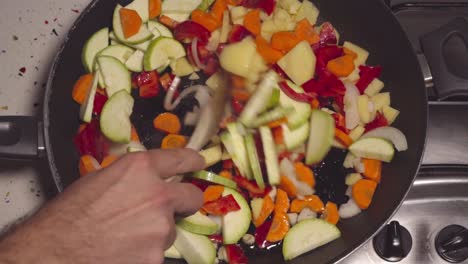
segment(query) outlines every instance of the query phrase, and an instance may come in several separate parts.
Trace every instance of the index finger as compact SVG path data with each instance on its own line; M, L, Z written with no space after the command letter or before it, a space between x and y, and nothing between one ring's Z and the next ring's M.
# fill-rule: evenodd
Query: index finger
M151 160L151 165L155 171L157 171L161 178L168 178L177 175L200 170L205 167L205 163L204 158L195 151L190 149L171 149L167 150L149 150L148 153Z
M189 183L170 183L168 188L171 188L172 199L171 200L172 206L174 211L177 215L186 216L193 214L199 210L203 204L203 195L200 189L193 185Z

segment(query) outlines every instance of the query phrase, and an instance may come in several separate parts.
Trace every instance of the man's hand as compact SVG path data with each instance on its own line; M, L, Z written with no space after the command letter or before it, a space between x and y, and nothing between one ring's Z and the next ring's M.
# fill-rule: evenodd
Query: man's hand
M31 219L0 243L0 264L3 260L13 263L111 263L115 264L122 263L162 263L164 250L171 246L175 238L174 221L175 215L189 215L197 211L202 205L202 192L191 184L179 183L169 183L165 180L175 175L203 169L205 160L194 151L186 149L177 150L155 150L130 154L98 173L85 176L72 185L62 194L48 204Z

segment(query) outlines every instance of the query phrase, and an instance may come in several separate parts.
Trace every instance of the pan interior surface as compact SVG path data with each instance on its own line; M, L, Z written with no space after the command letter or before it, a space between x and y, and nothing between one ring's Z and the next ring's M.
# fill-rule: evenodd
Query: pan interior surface
M319 7L322 21L330 21L338 29L341 39L351 41L370 51L368 65L381 65L383 69L381 78L385 84L385 90L391 92L392 105L402 112L394 125L407 136L409 147L408 151L397 154L391 164L384 164L382 181L378 188L370 208L354 218L340 221L338 225L343 237L331 243L295 259L290 263L325 263L338 261L350 253L373 235L392 215L399 206L410 187L418 170L425 142L426 132L427 110L426 94L420 69L411 47L405 35L391 13L381 1L369 0L360 1L318 0L313 2ZM94 0L82 14L67 37L64 45L58 54L50 75L45 100L44 123L46 147L51 170L59 189L69 185L78 178L78 156L73 143L73 138L79 126L79 106L72 100L71 91L74 83L85 71L81 61L81 52L83 45L92 33L104 27L111 27L113 9L117 3L127 4L123 1L109 0ZM251 258L253 263L282 263L283 259L279 249L265 254L259 254ZM168 263L181 263L171 259Z

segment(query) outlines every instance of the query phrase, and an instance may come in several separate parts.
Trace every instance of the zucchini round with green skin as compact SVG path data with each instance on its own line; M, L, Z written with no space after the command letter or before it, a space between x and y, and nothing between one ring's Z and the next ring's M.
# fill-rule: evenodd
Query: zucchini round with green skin
M184 258L183 257L177 249L176 249L174 245L171 246L171 247L167 249L164 253L164 256L167 258L180 259Z
M333 118L330 114L320 110L313 110L311 114L310 121L310 130L308 142L307 146L306 161L306 165L312 165L321 161L327 154L331 148L334 139L335 123Z
M245 136L245 143L248 157L251 170L256 183L261 189L265 189L265 184L263 178L262 171L261 169L255 142L253 135L249 133L249 134Z
M259 129L263 147L268 178L270 185L278 185L280 182L280 177L278 159L278 155L276 149L275 143L273 139L273 135L269 127L264 126Z
M374 159L386 162L390 162L393 158L395 151L394 146L388 141L384 139L380 138L375 138L369 137L371 138L364 138L357 141L352 144L349 148L350 152L354 155L358 157L370 159Z
M237 188L237 184L233 181L231 180L218 175L212 172L206 171L199 171L194 173L193 173L192 177L195 178L222 185L231 188Z
M148 28L152 33L155 29L156 30L159 32L160 36L166 37L173 38L173 35L171 31L167 27L160 23L156 21L151 20L149 21L148 22Z
M111 45L105 48L97 54L97 57L102 56L110 56L115 58L119 60L120 62L125 63L131 56L134 52L135 51L131 48L121 44L117 44L115 45Z
M120 10L122 7L121 5L117 5L114 11L113 18L113 28L116 39L120 42L126 44L138 44L146 41L152 39L153 35L148 29L146 24L142 24L137 34L129 38L125 38L121 22L120 14Z
M143 64L144 52L143 52L140 50L136 50L125 63L125 65L130 71L135 72L139 72L143 71Z
M92 35L86 42L83 48L82 53L82 61L85 67L88 72L92 72L95 60L96 55L103 50L109 45L109 38L108 40L109 32L109 28L103 28Z
M285 260L290 260L323 245L324 245L340 237L342 232L334 225L324 220L320 219L308 219L300 222L291 228L286 235L283 242L282 252Z
M147 0L134 0L134 1L126 6L125 7L125 8L130 9L132 9L136 11L140 17L143 23L147 22L149 19L149 1Z
M211 235L216 233L218 229L218 224L217 224L207 216L202 214L199 212L196 213L188 217L182 219L177 222L177 225L182 228L192 233L203 235Z
M241 194L234 190L229 188L225 188L222 196L226 196L232 194L237 203L240 206L240 210L232 212L230 212L222 217L222 228L223 244L236 244L247 232L250 226L251 220L251 211L249 206L247 202Z
M131 74L127 69L124 64L117 59L113 57L107 56L101 56L97 58L99 70L102 75L103 81L105 85L108 96L112 96L113 94L122 90L127 91L125 92L130 93L131 89Z
M163 66L167 67L171 61L185 56L186 54L185 50L181 43L173 38L163 37L159 37L151 42L146 52L144 58L144 67L145 71L151 71L159 68Z
M129 143L131 138L131 126L130 116L133 109L134 99L127 91L121 90L110 97L106 102L102 110L100 118L100 127L103 134L109 139L114 142L119 143Z
M214 245L209 238L203 235L196 234L189 232L178 226L176 226L176 238L174 242L174 245L177 250L189 264L197 264L214 263L216 256L216 249Z
M311 106L307 103L299 102L292 99L288 96L282 91L280 91L280 97L279 102L280 106L287 107L292 107L296 110L287 115L288 123L288 127L293 130L299 127L308 121L311 114ZM300 93L304 93L304 90L300 87L289 81L286 81L289 87L296 92Z
M304 144L309 136L310 132L310 126L307 122L302 125L294 130L290 130L288 126L286 125L282 125L283 137L287 150L293 150L299 147Z

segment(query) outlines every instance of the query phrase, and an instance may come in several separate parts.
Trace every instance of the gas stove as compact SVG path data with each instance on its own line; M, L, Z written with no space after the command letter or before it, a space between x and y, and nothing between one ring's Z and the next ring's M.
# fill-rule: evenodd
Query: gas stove
M342 261L341 263L349 264L398 262L415 264L438 263L468 263L468 109L468 1L447 1L421 0L412 2L407 0L391 0L386 2L389 6L407 34L421 65L428 91L429 106L428 129L428 136L421 170L408 196L401 207L380 233Z

